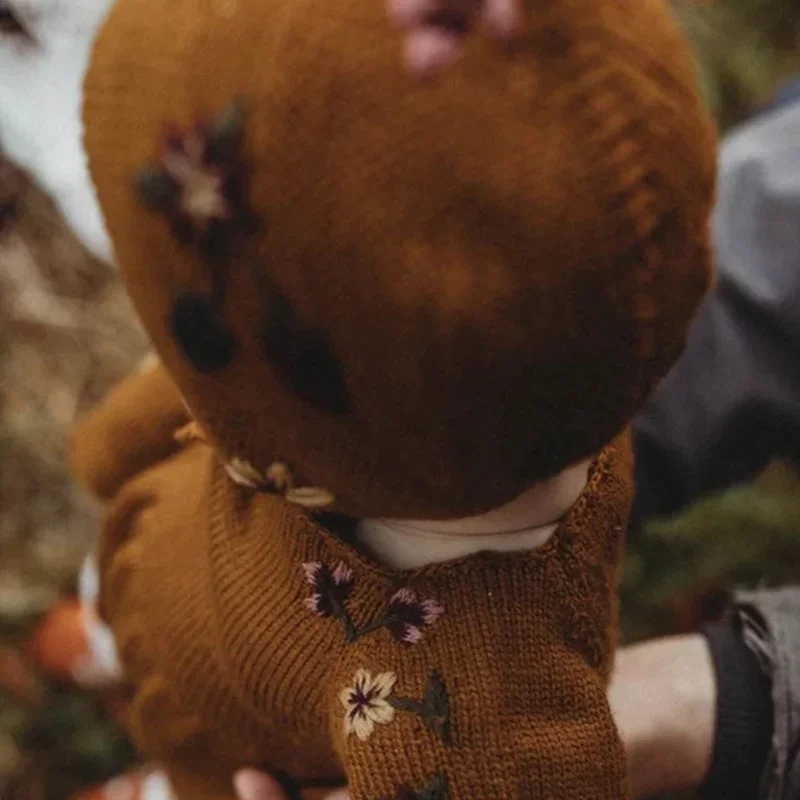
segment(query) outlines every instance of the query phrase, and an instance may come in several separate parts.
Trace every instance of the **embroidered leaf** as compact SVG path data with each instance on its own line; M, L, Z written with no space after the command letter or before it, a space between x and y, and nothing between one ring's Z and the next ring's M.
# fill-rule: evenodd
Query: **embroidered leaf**
M178 184L163 170L158 168L144 168L137 173L134 179L134 184L140 200L152 210L161 211L169 209L175 201L179 190Z
M342 415L352 410L352 404L339 362L326 333L309 325L298 314L289 299L274 282L265 279L264 288L267 305L267 316L261 338L263 355L291 391L301 399L328 413Z
M448 792L448 779L446 773L440 772L431 779L421 790L417 791L405 784L399 785L394 796L391 800L445 800Z
M450 745L452 742L450 712L451 714L449 695L444 680L439 672L434 672L429 679L424 698L425 714L424 718L429 730L439 737L445 744Z
M390 698L389 702L395 710L414 714L422 720L430 732L437 736L448 746L452 744L451 723L451 713L449 695L444 681L440 673L434 672L429 678L424 697L422 701L402 696Z
M228 109L211 124L208 134L207 151L209 158L214 161L231 160L238 152L244 136L245 110L240 101L234 101Z
M235 354L236 342L233 335L210 302L205 298L193 292L186 292L175 301L170 312L169 323L171 333L184 355L199 372L206 374L223 369L230 364Z
M400 697L396 698L393 698L389 701L396 710L415 714L419 716L424 716L425 712L425 705L411 698Z
M447 797L449 783L447 775L443 772L439 772L419 794L420 800L443 800Z

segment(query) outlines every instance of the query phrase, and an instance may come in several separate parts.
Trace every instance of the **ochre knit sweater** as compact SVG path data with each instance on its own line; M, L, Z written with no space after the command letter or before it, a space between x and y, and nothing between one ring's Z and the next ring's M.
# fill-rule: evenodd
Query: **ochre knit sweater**
M403 573L380 567L348 542L345 519L317 518L275 496L257 493L232 483L211 447L196 440L173 452L157 437L147 442L128 422L143 410L147 389L165 380L160 370L131 379L77 434L77 469L92 489L114 494L101 543L102 613L114 632L133 692L127 726L140 750L165 764L181 800L233 797L231 774L241 766L257 766L286 774L303 785L348 781L355 800L394 798L613 800L628 797L623 754L606 702L605 688L613 653L616 612L613 587L632 490L628 437L613 442L594 462L585 491L544 549L520 554L483 554ZM112 436L120 463L131 449L151 465L132 478L112 462L99 443ZM150 400L179 417L180 400L174 391ZM95 464L100 459L119 484L103 479Z

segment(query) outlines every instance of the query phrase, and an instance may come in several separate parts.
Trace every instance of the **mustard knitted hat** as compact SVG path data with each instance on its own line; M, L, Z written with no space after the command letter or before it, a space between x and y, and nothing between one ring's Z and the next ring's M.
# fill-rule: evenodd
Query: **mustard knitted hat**
M137 310L196 420L240 478L304 504L365 516L444 518L479 513L509 501L533 484L598 450L626 424L680 352L688 325L709 280L708 220L713 197L716 135L698 96L692 60L673 19L660 0L538 0L528 5L526 33L507 56L477 36L458 65L434 83L417 83L402 70L399 40L379 0L118 0L97 42L85 92L86 143L92 172L119 263Z

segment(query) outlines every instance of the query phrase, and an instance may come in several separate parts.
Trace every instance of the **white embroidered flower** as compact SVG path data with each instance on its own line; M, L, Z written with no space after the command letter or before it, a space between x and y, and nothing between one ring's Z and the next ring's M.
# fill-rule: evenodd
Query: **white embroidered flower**
M370 672L360 668L355 675L353 685L343 690L340 695L340 700L346 711L344 723L345 735L354 734L363 742L373 734L375 724L387 724L393 721L395 714L395 707L388 701L397 680L396 674L391 672L380 673L373 678Z
M225 465L226 470L233 481L238 484L253 489L259 489L265 484L264 477L248 462L238 458L234 458Z
M296 486L292 472L285 463L278 461L272 463L263 474L245 460L233 457L226 465L226 469L231 478L240 485L254 489L278 494L282 496L289 502L310 509L320 509L328 507L333 504L335 498L333 494L327 490L320 488L307 486Z
M329 491L325 489L314 487L297 487L287 491L285 495L286 500L309 509L320 509L328 507L333 504L335 499L333 494Z
M266 482L278 492L284 495L294 487L294 479L287 465L282 462L274 462L267 468L266 475Z

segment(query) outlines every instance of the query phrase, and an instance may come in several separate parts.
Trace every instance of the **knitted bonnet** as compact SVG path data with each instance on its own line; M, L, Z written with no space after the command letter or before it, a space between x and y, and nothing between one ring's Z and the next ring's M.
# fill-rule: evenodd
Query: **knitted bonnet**
M402 69L401 42L379 0L118 0L98 39L85 89L86 143L93 177L118 260L136 309L200 428L240 479L303 504L369 517L452 518L483 512L513 499L532 484L597 451L624 427L680 352L687 328L709 281L708 221L714 186L716 135L699 99L691 56L669 12L658 0L530 0L524 36L508 53L476 36L459 64L433 83L417 82Z

